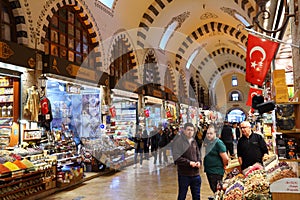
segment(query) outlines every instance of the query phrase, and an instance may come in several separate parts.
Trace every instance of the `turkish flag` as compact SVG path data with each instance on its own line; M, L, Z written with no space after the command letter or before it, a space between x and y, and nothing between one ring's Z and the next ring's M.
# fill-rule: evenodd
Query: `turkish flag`
M246 58L246 81L253 84L257 85L262 86L263 83L267 73L270 67L270 64L278 47L278 43L268 40L263 39L249 34L248 37L247 53Z
M248 99L246 103L247 106L252 106L252 98L256 95L262 95L262 90L257 88L251 88L251 86L248 94Z
M116 117L116 111L115 106L113 106L109 108L110 112L112 118Z

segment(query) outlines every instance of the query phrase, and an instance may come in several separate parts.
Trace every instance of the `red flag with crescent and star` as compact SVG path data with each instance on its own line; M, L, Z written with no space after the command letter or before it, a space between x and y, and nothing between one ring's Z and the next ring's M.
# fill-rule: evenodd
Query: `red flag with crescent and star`
M246 81L252 84L259 85L257 86L262 86L267 73L270 67L270 64L278 47L278 43L268 40L263 39L249 34L248 37L247 51L246 62Z
M256 95L262 95L262 90L257 88L253 88L251 86L248 94L248 99L246 103L247 106L252 106L252 98Z

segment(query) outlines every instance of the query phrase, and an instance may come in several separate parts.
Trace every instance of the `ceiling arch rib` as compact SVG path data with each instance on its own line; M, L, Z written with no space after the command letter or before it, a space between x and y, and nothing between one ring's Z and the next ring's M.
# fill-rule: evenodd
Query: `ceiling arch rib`
M236 28L229 25L218 22L212 22L205 24L197 29L197 30L192 32L182 43L178 50L178 52L176 55L176 60L175 62L176 66L180 66L182 58L183 58L186 51L193 42L198 40L201 38L206 36L211 33L217 32L229 35L240 41L242 44L246 46L247 40L247 36L237 29Z
M245 55L241 53L240 52L233 49L223 47L221 48L220 48L208 54L200 63L197 68L198 69L202 70L207 64L210 60L214 59L214 57L215 57L222 54L230 54L235 56L239 58L244 61L246 60Z
M142 16L142 18L139 23L139 27L141 28L137 33L138 38L137 45L143 48L146 40L147 38L147 33L149 30L149 28L155 21L164 9L165 10L170 4L171 3L176 1L170 0L154 0L149 6ZM231 2L236 4L244 11L244 15L246 15L252 21L256 13L255 10L255 4L253 7L254 2L250 0L234 0ZM234 15L233 9L232 9L228 7L224 7L220 10L227 13L233 17L236 18Z
M230 70L231 74L233 69L239 72L244 74L246 70L246 68L245 67L240 65L236 63L230 62L228 62L223 65L219 66L217 70L214 71L209 79L208 84L208 86L209 88L214 85L214 83L219 79L217 78L221 76L225 73Z

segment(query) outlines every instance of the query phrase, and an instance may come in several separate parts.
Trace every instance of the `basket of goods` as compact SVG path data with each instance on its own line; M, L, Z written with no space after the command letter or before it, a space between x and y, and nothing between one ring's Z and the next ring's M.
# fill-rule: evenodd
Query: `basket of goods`
M223 196L223 200L243 200L244 192L243 193L244 188L244 184L240 181L236 181L235 183L231 185L226 189L224 194Z
M268 170L268 177L267 177L270 183L271 184L278 180L285 178L296 178L297 176L297 175L292 169L286 162L279 162L277 165L272 168Z
M244 191L244 195L246 199L261 199L268 198L269 194L269 182L267 179L266 173L265 170L261 169L262 170L256 170L249 173L248 174L244 181L245 187Z

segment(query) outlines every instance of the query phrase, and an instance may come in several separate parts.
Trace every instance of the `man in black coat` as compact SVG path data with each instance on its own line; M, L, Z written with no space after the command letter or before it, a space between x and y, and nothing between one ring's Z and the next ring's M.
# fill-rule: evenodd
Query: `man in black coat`
M223 142L225 145L227 150L232 158L234 157L233 139L233 135L232 128L230 127L228 122L226 121L224 121L224 123L223 128L221 132L221 136L220 138Z
M153 130L150 133L150 138L151 154L153 155L154 159L153 164L156 165L157 163L157 157L158 149L159 135L158 130L156 126L153 126Z

